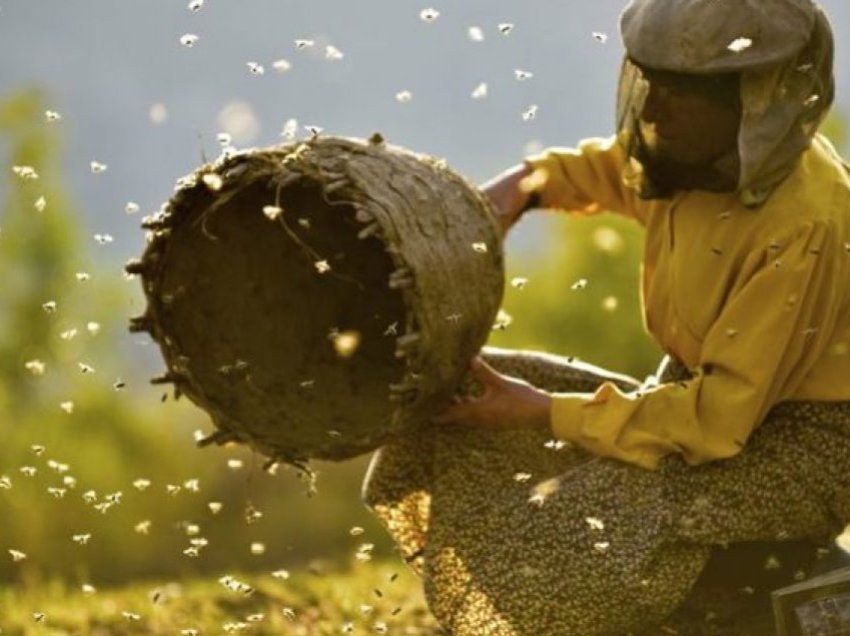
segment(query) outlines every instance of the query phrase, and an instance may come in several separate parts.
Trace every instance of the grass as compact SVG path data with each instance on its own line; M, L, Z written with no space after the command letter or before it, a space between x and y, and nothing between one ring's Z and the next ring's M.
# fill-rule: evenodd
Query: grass
M327 571L314 567L283 579L281 575L225 573L239 582L228 587L215 578L167 582L134 583L125 587L92 591L68 587L64 582L26 583L0 590L0 633L29 636L79 635L108 636L167 634L181 635L234 633L305 636L322 636L334 634L385 634L435 636L442 633L425 605L419 580L400 562L356 562L347 570ZM251 586L247 592L237 584Z

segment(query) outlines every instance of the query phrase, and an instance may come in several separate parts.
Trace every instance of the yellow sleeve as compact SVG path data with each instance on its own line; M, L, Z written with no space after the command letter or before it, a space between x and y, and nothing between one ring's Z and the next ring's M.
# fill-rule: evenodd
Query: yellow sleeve
M533 182L534 189L540 197L541 207L589 215L607 211L620 213L643 222L638 210L638 199L635 192L623 183L623 171L626 159L625 140L621 137L611 137L607 139L594 138L581 141L576 148L551 148L525 159L525 164L535 170Z
M642 394L620 392L613 384L605 383L593 394L554 394L551 419L553 434L601 456L614 457L652 470L668 454L681 453L689 464L695 465L736 455L773 405L791 397L806 374L826 349L839 315L838 289L847 282L835 275L840 251L824 225L809 225L779 247L768 247L753 256L761 262L752 275L732 290L729 301L704 339L697 375L686 382L663 384ZM699 302L697 289L691 302Z

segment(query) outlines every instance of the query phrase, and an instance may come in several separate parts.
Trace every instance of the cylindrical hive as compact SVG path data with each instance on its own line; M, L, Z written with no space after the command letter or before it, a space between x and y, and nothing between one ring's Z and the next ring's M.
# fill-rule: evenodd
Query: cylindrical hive
M489 202L475 188L438 160L389 147L377 136L368 141L316 137L303 143L231 154L179 181L177 192L159 213L144 220L150 239L142 258L127 265L128 271L141 274L148 310L131 324L131 329L148 331L161 348L168 370L160 381L168 381L209 414L219 431L214 441L244 441L274 459L298 463L310 459L344 459L374 449L393 435L425 421L454 392L472 357L485 342L501 301L504 275L500 236Z

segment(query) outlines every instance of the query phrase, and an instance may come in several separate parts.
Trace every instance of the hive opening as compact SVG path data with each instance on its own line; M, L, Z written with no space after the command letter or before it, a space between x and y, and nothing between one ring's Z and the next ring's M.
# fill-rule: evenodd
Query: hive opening
M403 378L404 362L395 357L396 338L403 333L406 317L401 291L387 288L395 266L377 234L359 239L363 225L356 220L353 205L327 202L321 186L304 178L280 189L272 181L262 180L238 191L220 205L204 197L170 234L160 298L168 305L162 316L192 378L204 389L205 399L219 406L256 437L272 439L274 427L298 427L301 446L320 458L324 445L338 450L349 440L351 454L356 454L369 431L359 429L359 422L388 422L395 406L389 399L389 386ZM306 406L298 412L281 408L288 402ZM291 456L296 449L278 449ZM233 421L220 421L226 429Z

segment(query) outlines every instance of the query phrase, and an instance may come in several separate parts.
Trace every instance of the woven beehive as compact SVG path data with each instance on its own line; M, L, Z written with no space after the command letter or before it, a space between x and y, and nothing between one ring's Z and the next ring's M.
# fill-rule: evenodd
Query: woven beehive
M499 231L490 204L477 189L438 160L386 145L378 135L367 142L340 138L316 138L284 146L230 154L180 180L175 194L159 213L145 219L149 240L142 258L127 264L127 271L141 275L147 306L144 315L131 320L132 331L147 331L160 346L168 371L153 382L169 382L209 414L218 431L206 442L244 442L276 460L298 463L311 459L345 459L373 449L412 426L422 425L455 391L471 359L486 340L501 301L504 275Z

